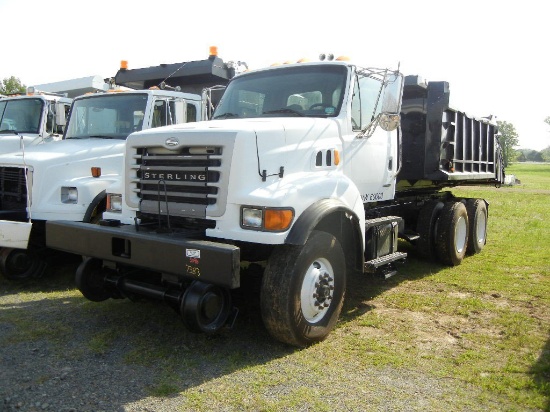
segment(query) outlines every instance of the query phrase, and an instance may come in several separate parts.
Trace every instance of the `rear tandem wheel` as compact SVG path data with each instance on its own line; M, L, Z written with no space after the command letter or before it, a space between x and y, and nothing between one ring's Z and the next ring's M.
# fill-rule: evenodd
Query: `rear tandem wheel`
M467 249L467 254L472 255L481 252L486 243L487 233L488 214L486 202L482 199L468 199L466 202L466 206L469 222L469 235Z
M437 255L440 261L446 265L455 266L461 263L465 255L467 247L469 226L466 206L461 202L450 201L445 203L436 225L435 246Z

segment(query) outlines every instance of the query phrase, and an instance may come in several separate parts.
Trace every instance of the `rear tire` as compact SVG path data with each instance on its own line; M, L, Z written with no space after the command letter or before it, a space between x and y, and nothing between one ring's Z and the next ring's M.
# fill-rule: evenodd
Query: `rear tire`
M435 241L435 229L438 217L444 205L443 202L435 200L425 204L420 211L417 220L416 230L420 237L416 241L415 245L417 251L420 256L426 259L435 260L436 258Z
M468 241L467 254L472 255L481 252L486 243L487 231L488 213L486 204L483 199L467 199L466 206L469 222L469 236Z
M261 312L265 327L273 337L282 342L299 347L303 347L324 340L335 326L342 308L346 285L346 268L343 250L337 238L327 232L313 231L304 246L283 245L276 248L270 257L262 279L261 300Z
M446 265L455 266L460 264L465 256L468 240L468 231L469 227L467 210L464 204L460 202L447 202L442 209L437 223L436 232L436 250L439 260Z

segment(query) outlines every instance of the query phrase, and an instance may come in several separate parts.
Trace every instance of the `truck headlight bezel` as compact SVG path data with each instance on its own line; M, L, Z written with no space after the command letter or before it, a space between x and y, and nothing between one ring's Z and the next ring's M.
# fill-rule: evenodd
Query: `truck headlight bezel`
M66 204L77 204L78 202L78 189L75 187L62 186L64 187L61 187L61 203Z
M107 196L106 211L108 212L117 213L121 213L122 211L122 194L112 193L108 193Z
M240 221L241 228L249 230L276 232L283 232L289 229L294 219L294 208L276 207L241 206Z

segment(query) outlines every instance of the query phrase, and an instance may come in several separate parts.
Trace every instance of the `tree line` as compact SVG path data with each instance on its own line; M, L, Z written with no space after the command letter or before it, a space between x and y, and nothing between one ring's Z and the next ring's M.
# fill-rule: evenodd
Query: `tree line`
M501 136L500 141L503 147L504 157L504 163L506 167L513 162L550 162L550 146L540 151L529 149L515 149L519 144L519 137L514 127L511 123L503 121L497 121L499 132ZM544 122L550 126L550 115L544 119Z
M14 76L8 78L4 78L0 84L0 95L9 95L25 93L26 91L26 86L22 84L20 80Z

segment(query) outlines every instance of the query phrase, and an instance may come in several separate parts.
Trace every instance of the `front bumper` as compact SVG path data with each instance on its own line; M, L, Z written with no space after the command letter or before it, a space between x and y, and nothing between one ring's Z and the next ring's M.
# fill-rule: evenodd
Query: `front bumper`
M4 220L0 220L0 247L22 249L27 249L32 226L32 222L25 222Z
M134 226L128 225L117 227L101 226L82 222L64 221L46 221L46 245L50 248L111 262L126 266L134 267L178 276L178 278L201 281L232 289L240 286L240 249L234 245L190 238L189 233L158 233L140 226L138 232Z

